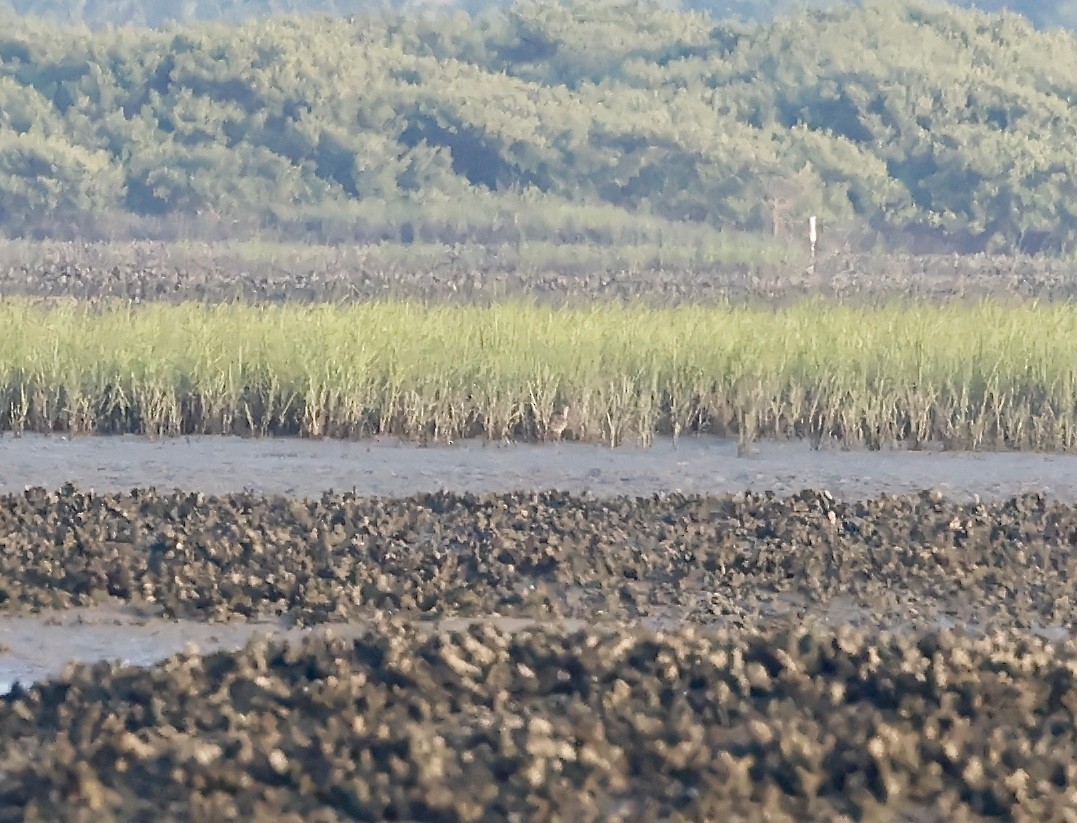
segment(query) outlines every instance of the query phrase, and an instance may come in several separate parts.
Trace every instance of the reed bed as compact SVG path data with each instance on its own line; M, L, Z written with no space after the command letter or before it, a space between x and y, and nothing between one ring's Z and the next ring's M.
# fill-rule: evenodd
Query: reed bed
M1012 448L1072 451L1077 443L1077 307L1065 304L983 302L939 305L909 303L861 308L812 302L779 309L689 306L664 309L609 304L581 308L515 303L478 307L379 302L346 305L148 304L29 300L0 300L0 429L15 431L141 433L159 436L199 433L356 438L381 434L435 441L481 436L493 439L549 439L553 419L568 405L567 438L608 443L650 442L655 435L706 431L742 439L795 437L876 448L901 441L914 446L935 440L953 448Z

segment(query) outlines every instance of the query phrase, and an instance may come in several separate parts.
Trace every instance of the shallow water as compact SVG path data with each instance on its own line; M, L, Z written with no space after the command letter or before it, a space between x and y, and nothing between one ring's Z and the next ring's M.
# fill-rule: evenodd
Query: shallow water
M67 481L99 491L125 491L135 487L179 488L217 494L248 489L259 493L315 496L326 490L355 490L364 495L397 496L436 490L479 493L527 489L553 489L604 496L678 492L719 493L771 490L786 495L811 486L849 499L935 488L956 499L998 499L1026 492L1042 492L1062 500L1077 502L1077 455L1006 452L878 451L812 450L806 442L765 442L753 454L739 458L734 441L711 437L682 438L676 447L666 439L649 448L625 446L613 449L591 444L504 444L475 442L425 448L392 440L355 442L324 440L199 437L154 440L137 436L64 438L31 435L15 438L9 435L0 439L0 493L18 492L28 486L58 487Z
M67 663L118 660L134 665L150 665L191 645L204 652L222 649L238 649L256 635L283 632L281 625L270 622L212 624L195 621L175 621L139 615L135 609L118 606L68 610L35 615L0 615L0 693L7 693L16 682L27 684L59 673Z
M287 625L279 620L232 621L221 623L168 619L118 602L110 605L22 615L0 615L0 695L8 693L16 682L25 685L58 675L69 662L93 663L105 660L138 666L151 665L172 655L187 650L209 653L222 650L237 650L256 637L270 637L276 640L297 640L306 635L331 633L339 637L356 637L373 624L366 622L333 623L301 628ZM507 631L517 631L538 625L531 619L491 616L482 620ZM417 622L412 625L431 630L457 630L477 620L464 618L444 618L436 621ZM571 630L583 628L583 621L561 620L557 624Z

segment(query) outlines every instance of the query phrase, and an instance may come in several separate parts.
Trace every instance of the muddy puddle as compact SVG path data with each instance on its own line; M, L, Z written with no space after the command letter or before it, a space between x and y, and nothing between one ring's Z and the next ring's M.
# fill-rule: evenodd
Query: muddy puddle
M0 693L7 693L16 682L26 684L58 675L66 664L77 662L92 663L101 660L116 660L135 665L151 665L172 654L193 646L204 652L238 649L257 635L298 633L275 622L231 622L224 624L211 624L200 621L177 621L141 614L138 610L118 605L62 611L35 615L3 615L0 619Z
M806 488L825 489L838 496L858 499L934 488L959 501L977 495L987 500L1038 491L1065 502L1077 501L1077 455L886 450L876 452L827 449L813 451L806 442L766 442L754 453L740 458L734 441L708 437L682 438L675 448L667 439L648 448L624 446L613 449L591 444L505 444L473 442L427 448L394 441L347 442L323 440L198 437L155 440L134 436L66 438L29 435L17 438L7 435L0 439L0 494L35 486L54 488L68 482L99 491L125 491L135 487L179 488L213 494L247 490L265 494L315 496L326 490L355 490L362 495L397 496L440 490L477 493L550 489L604 496L673 492L718 494L754 490L786 495Z

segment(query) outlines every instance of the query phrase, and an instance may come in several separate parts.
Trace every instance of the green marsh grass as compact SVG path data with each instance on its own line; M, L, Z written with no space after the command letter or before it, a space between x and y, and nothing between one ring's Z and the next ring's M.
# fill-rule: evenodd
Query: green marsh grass
M160 436L197 433L358 438L382 433L438 442L466 437L543 439L552 415L570 405L568 437L606 443L649 443L655 435L707 431L743 439L798 437L876 448L900 441L913 445L935 441L954 448L1004 447L1071 451L1077 444L1077 306L1033 303L899 304L869 308L810 302L786 308L690 307L659 309L620 305L571 308L512 302L488 307L430 306L393 302L346 305L143 304L0 300L0 430L27 431L136 432Z

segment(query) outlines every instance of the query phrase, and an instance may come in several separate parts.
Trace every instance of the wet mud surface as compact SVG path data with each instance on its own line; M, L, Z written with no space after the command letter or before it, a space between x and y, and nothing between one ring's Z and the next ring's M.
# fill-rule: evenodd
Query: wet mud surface
M1064 820L1077 813L1077 552L1077 505L1041 495L961 502L933 493L845 500L827 492L599 497L565 492L429 493L397 498L328 493L310 499L249 493L214 496L197 492L90 493L70 486L0 495L0 679L11 689L0 698L0 820L881 820ZM202 650L161 660L192 641ZM61 669L62 658L87 661Z
M69 481L101 492L153 487L163 490L180 489L216 494L244 491L295 496L317 496L327 489L353 490L365 495L394 497L442 490L480 494L516 489L537 490L556 489L601 497L675 492L713 494L768 490L786 496L806 488L826 489L839 498L858 499L936 489L957 501L979 497L996 501L1026 493L1042 493L1063 501L1077 502L1077 455L1022 452L844 451L835 447L814 451L803 441L763 441L747 456L738 458L736 442L716 437L681 437L676 447L667 439L647 448L620 446L614 449L587 443L511 444L477 441L425 448L392 440L345 441L290 438L248 439L215 436L154 439L136 436L74 437L30 435L0 437L0 493L18 492L29 486L56 488Z

